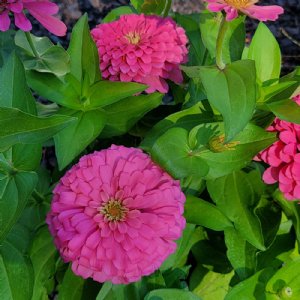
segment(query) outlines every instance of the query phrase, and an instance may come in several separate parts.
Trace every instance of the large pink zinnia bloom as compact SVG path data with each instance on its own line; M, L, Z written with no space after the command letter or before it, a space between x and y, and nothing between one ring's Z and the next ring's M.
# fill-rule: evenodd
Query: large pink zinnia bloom
M5 0L0 2L0 31L7 31L10 26L10 19L9 15L11 12L14 16L15 21L15 25L19 28L24 31L29 31L32 29L32 25L25 15L23 10L26 10L46 28L50 32L58 36L65 36L67 28L64 23L53 16L58 12L58 6L48 0Z
M183 79L179 64L186 62L188 51L186 45L188 41L184 29L180 27L170 18L164 18L156 16L149 16L132 14L121 16L119 20L109 23L99 25L91 31L93 37L97 45L100 58L100 67L103 77L115 81L136 82L145 84L149 86L146 92L151 93L157 90L165 94L168 90L168 86L166 79L173 81L178 84L182 83Z
M257 19L261 21L269 21L267 20L275 21L281 13L285 13L282 7L276 5L266 6L258 6L254 4L260 1L258 0L204 0L209 3L207 7L210 11L217 12L224 10L226 14L226 20L229 21L235 19L238 15L239 11L253 18Z
M255 160L260 160L270 165L263 174L263 180L268 184L273 184L279 181L279 188L283 193L286 199L291 200L300 199L300 125L275 118L274 122L272 124L267 130L271 132L278 132L278 141L277 141L269 147L258 154ZM300 95L299 95L293 99L300 105Z
M109 149L84 156L80 159L79 163L73 166L60 181L54 190L54 195L51 210L47 217L50 230L55 239L55 243L65 262L71 261L73 272L85 278L91 277L98 282L111 281L116 284L138 281L142 276L150 274L160 267L162 263L176 248L175 240L179 238L185 225L185 220L182 216L185 198L180 188L179 182L173 179L157 165L151 161L150 157L139 149L113 145Z

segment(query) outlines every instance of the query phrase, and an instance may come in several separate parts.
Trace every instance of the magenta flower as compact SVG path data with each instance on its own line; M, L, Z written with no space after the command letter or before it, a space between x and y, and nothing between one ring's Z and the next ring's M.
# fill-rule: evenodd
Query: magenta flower
M0 31L7 31L10 26L10 13L14 15L15 25L19 28L24 31L29 31L32 29L32 25L25 15L23 10L26 10L46 28L50 32L58 36L65 36L67 28L64 23L53 16L58 12L58 6L48 0L5 0L0 2Z
M150 274L160 267L162 263L176 248L175 240L179 238L185 225L185 220L182 216L185 199L184 195L181 191L179 181L174 180L139 149L113 145L109 149L84 156L68 171L55 188L52 206L47 218L50 230L55 239L55 243L65 262L71 261L74 273L85 278L91 277L95 280L100 282L111 281L116 284L138 281L142 276Z
M149 86L146 92L151 93L156 90L165 93L169 90L166 80L171 80L178 84L182 83L183 77L178 65L187 61L187 55L188 51L186 45L188 41L184 29L180 27L170 18L163 18L156 16L135 15L122 15L119 20L109 23L99 25L91 31L93 37L97 45L100 58L100 67L103 77L113 81L137 82L145 84Z
M263 161L271 166L263 173L263 179L266 184L273 184L279 181L279 188L283 193L286 199L291 200L300 199L300 125L275 118L274 122L267 130L271 132L278 132L278 141L277 141L269 147L258 154L254 160ZM300 105L300 94L293 99Z
M258 6L254 4L260 1L258 0L204 0L209 3L207 7L210 11L217 12L224 10L226 14L226 21L230 21L238 17L238 12L242 12L244 14L248 15L249 17L257 19L261 21L269 21L267 20L275 21L281 13L285 13L282 7L276 5L266 6Z

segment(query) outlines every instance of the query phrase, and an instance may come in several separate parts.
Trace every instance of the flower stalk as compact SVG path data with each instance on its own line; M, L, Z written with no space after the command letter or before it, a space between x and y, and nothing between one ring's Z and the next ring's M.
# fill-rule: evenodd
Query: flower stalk
M226 34L226 33L228 29L228 23L225 19L223 15L222 18L221 22L217 39L216 50L216 63L219 69L221 70L225 69L226 66L223 60L223 47Z
M39 55L36 50L34 46L30 32L24 32L26 36L26 38L30 46L30 47L32 50L34 54L38 59Z

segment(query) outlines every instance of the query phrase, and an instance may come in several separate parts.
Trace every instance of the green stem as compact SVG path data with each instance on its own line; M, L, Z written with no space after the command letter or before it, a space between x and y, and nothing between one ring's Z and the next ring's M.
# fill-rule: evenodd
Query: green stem
M31 36L30 32L25 32L26 37L29 44L33 52L36 57L39 57L39 55L34 46Z
M220 26L218 35L217 39L216 50L216 63L219 69L221 70L225 69L225 64L223 61L223 47L226 34L228 27L228 23L225 19L223 15L222 17L222 20Z
M34 198L37 203L41 203L44 202L45 198L44 200L43 194L42 196L36 189L32 192L32 197Z
M167 17L172 4L172 0L168 0L164 11L164 15L162 16Z

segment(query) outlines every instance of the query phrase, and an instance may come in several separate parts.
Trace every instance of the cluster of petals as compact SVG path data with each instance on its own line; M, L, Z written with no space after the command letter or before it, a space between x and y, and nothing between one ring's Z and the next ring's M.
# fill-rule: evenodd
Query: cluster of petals
M278 140L269 147L258 154L258 156L254 159L263 161L270 166L265 171L263 175L263 180L268 184L279 183L279 188L284 195L286 199L291 200L300 199L300 125L275 118L274 122L272 124L267 130L271 132L278 132ZM293 99L300 106L300 95L299 95Z
M121 16L119 20L109 23L101 24L94 28L91 32L97 46L100 58L100 67L103 77L113 81L136 82L145 84L149 86L146 92L151 93L157 90L165 94L168 90L168 85L166 80L170 80L178 84L182 83L183 77L179 65L186 62L188 51L186 46L188 41L187 37L183 28L178 26L171 18L164 18L157 16L151 16L130 14Z
M275 5L266 6L262 6L254 5L260 0L204 0L209 3L207 7L210 11L217 12L224 10L226 14L226 21L230 21L238 17L239 12L248 15L249 17L257 19L261 21L275 21L278 17L278 16L284 12L283 7Z
M26 11L30 14L37 20L50 32L58 36L65 36L67 28L65 24L54 16L59 10L57 4L53 3L48 0L6 0L4 1L0 1L0 31L6 31L9 29L11 21L10 20L10 14L14 14L14 21L16 26L20 29L24 31L30 31L32 27L31 23L25 15L24 11Z
M65 262L71 262L74 273L85 278L90 277L99 282L111 281L116 284L138 281L142 276L152 274L172 252L176 250L175 240L180 237L185 226L185 220L182 215L185 197L180 188L180 184L153 162L150 157L139 149L112 145L110 148L84 156L62 178L54 190L54 195L50 211L47 217L47 222L56 245Z

